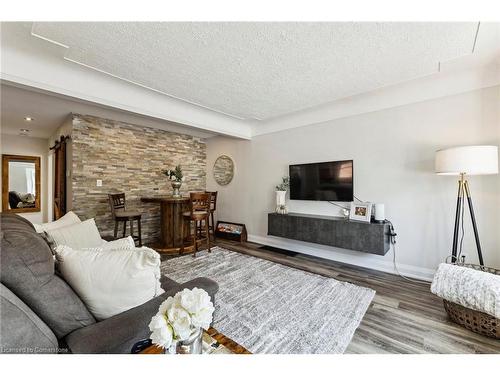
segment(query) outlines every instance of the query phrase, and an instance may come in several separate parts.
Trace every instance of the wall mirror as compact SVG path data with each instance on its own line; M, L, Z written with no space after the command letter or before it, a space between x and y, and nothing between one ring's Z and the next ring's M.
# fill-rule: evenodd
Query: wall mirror
M4 155L2 157L2 211L18 213L27 212L40 212L40 157L15 155Z
M232 180L234 176L234 162L230 157L225 155L220 155L216 160L214 164L213 171L213 175L215 180L218 184L223 186L229 184Z

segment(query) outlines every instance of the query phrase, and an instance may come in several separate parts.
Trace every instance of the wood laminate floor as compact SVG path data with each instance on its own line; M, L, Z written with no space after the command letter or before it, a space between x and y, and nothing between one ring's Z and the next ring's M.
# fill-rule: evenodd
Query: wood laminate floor
M430 293L430 284L419 284L408 281L396 275L349 265L305 255L261 249L261 245L250 243L239 244L234 242L217 240L217 245L230 250L258 257L303 270L370 288L376 290L376 295L345 353L500 353L500 340L485 337L474 333L448 320L441 298Z

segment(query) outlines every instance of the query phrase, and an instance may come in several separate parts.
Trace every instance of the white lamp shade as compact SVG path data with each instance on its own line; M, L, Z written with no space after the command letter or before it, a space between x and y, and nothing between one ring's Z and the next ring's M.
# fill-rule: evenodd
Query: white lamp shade
M498 146L480 145L478 146L467 146L455 147L437 151L435 161L435 173L445 175L458 175L462 173L469 175L498 174Z

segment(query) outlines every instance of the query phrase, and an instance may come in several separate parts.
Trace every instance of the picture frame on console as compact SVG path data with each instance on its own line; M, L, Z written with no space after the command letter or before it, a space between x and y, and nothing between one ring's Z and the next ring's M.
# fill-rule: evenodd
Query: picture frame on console
M373 204L369 202L351 202L350 207L350 212L349 219L357 221L368 222L368 224L371 220L371 216Z

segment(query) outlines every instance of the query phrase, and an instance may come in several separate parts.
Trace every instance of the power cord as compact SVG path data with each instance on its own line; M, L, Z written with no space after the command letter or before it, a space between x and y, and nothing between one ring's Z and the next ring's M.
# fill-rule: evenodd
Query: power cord
M329 203L343 209L349 209L349 207L346 207L332 201L326 201ZM355 199L360 202L364 203L364 201L360 199L353 194L354 199Z
M364 203L364 201L360 199L353 194L353 197L358 201Z
M348 209L347 207L343 206L340 204L336 203L332 201L326 201L329 203L343 209Z
M394 229L393 223L387 220L385 221L390 224L390 234L389 232L391 245L393 249L393 263L394 269L399 276L404 279L408 281L416 283L429 285L429 282L426 282L409 278L401 274L397 266L396 257L396 237L397 235Z
M422 284L429 285L429 282L422 281L409 278L403 275L399 270L397 266L396 257L396 239L397 233L395 232L393 224L388 220L384 220L390 224L390 238L391 246L393 250L393 263L394 269L399 276L404 279L411 282ZM462 213L461 211L462 219L462 236L460 242L460 246L459 259L462 251L462 244L465 232L463 222L463 212L464 204L463 206L464 201L462 201ZM327 202L341 208L346 209L347 208L333 202L329 201ZM353 196L356 200L360 202L365 202L359 198L353 194ZM461 198L464 199L464 197Z

